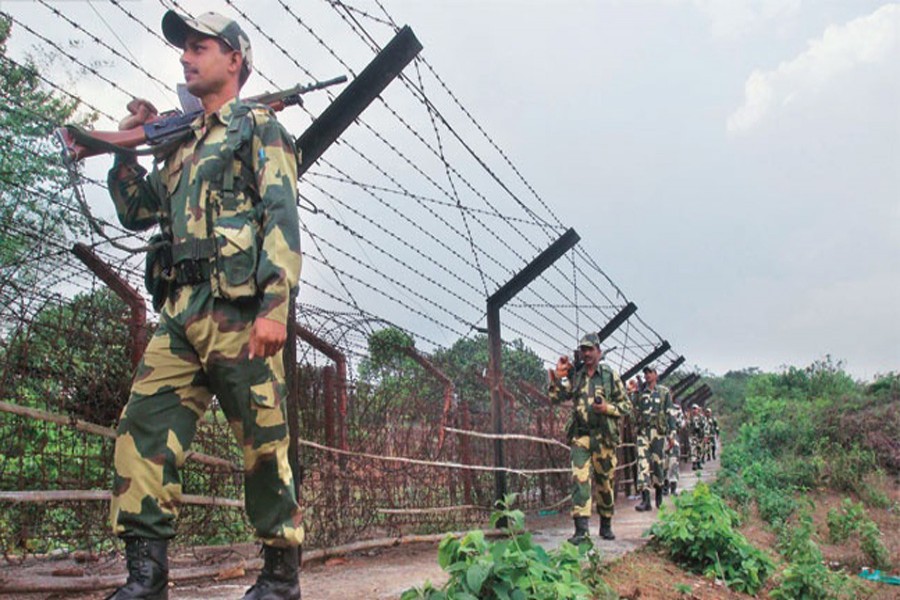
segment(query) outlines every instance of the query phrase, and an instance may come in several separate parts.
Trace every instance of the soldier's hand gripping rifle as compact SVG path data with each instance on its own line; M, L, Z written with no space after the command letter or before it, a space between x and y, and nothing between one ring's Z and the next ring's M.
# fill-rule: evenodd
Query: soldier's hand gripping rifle
M88 131L72 124L56 129L55 134L63 148L62 153L64 162L68 164L76 162L88 157L106 153L155 154L164 152L169 145L180 142L190 131L191 123L203 113L203 108L187 112L177 110L169 111L136 128L119 131ZM346 76L340 76L329 80L305 85L298 85L285 90L265 93L244 100L267 105L275 111L283 110L287 106L302 105L301 95L348 81ZM150 147L144 150L136 150L142 144Z

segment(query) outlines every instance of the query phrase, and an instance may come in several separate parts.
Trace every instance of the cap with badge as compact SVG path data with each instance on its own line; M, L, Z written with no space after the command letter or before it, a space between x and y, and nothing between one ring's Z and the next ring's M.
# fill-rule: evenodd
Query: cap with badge
M579 343L579 347L592 347L599 348L600 342L598 335L595 333L586 333L581 339Z
M247 73L242 72L241 83L252 71L252 51L249 38L240 26L233 20L214 12L208 12L192 18L185 17L169 9L164 15L162 21L162 31L167 41L179 48L184 48L184 43L188 33L193 32L201 35L215 37L222 40L231 48L241 53L243 60L243 67Z

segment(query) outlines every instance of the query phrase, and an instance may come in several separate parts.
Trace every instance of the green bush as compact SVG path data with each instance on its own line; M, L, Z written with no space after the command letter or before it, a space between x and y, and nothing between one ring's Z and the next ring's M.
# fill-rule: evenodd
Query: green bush
M859 530L861 524L867 519L863 505L860 503L854 503L848 497L842 501L840 508L831 508L827 514L826 520L829 530L829 540L834 543L840 543L845 541L849 538L851 534Z
M868 517L862 503L854 503L848 498L843 500L839 509L833 508L829 510L826 519L829 529L829 540L835 543L845 542L854 533L859 533L860 539L860 548L874 568L886 569L891 567L888 551L881 540L881 533L876 523Z
M825 566L823 556L819 547L813 539L815 530L813 520L809 512L805 510L798 517L796 525L786 524L779 527L778 550L787 560L788 564L779 576L779 585L770 593L770 597L777 600L790 600L799 599L822 600L840 598L853 598L855 589L852 581L842 572L832 572Z
M674 499L676 509L673 513L663 509L660 513L660 519L651 527L650 532L662 546L666 548L673 559L692 571L724 580L728 586L738 591L755 594L775 567L772 562L763 552L753 546L735 528L738 522L738 515L719 497L712 493L707 485L699 482L692 493L685 493Z
M889 569L891 566L889 554L881 539L881 533L876 523L868 519L860 526L860 548L866 556L871 562L871 566L877 569Z
M757 507L761 518L768 523L774 525L785 523L797 508L797 503L793 496L793 490L790 488L774 488L764 487L758 489L756 494Z
M567 543L555 551L548 552L532 541L531 534L524 532L524 515L521 511L502 508L491 515L491 523L494 527L502 519L506 519L508 537L494 542L486 540L484 532L479 530L469 532L459 540L449 535L439 544L438 559L440 565L450 576L449 581L439 589L427 582L423 588L410 588L401 595L402 600L424 599L429 600L572 600L598 597L581 579L581 563L588 555L590 544L582 544L577 548ZM506 507L514 500L514 495L506 498Z
M838 446L833 447L829 449L829 486L838 491L860 493L864 487L863 483L866 476L875 470L876 460L874 453L869 449L854 444L849 450Z

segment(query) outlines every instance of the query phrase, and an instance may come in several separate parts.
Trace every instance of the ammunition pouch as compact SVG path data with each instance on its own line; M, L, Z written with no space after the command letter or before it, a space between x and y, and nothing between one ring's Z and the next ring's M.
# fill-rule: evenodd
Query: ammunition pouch
M210 280L211 267L210 260L216 253L216 241L212 239L193 239L172 246L172 259L174 263L174 281L178 286L201 283Z
M154 310L159 312L168 297L174 281L174 276L172 254L172 247L165 235L158 233L151 237L149 241L150 248L146 254L145 263L145 273L144 277L145 287L151 297Z

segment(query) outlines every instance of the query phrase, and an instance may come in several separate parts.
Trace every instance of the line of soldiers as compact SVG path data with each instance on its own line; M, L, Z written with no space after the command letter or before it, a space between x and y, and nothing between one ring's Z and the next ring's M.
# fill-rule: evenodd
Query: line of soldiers
M680 478L679 463L681 454L680 433L687 427L693 470L700 470L705 461L716 457L716 438L719 432L718 423L709 408L704 409L695 404L688 415L674 399L668 387L657 384L658 377L655 367L649 365L643 369L643 382L640 378L628 381L628 391L634 409L637 467L636 488L641 497L641 502L634 507L638 511L651 511L650 490L654 489L656 509L661 506L664 495L677 494L677 484Z
M571 449L572 485L572 515L576 532L567 541L576 545L589 540L589 522L593 503L600 517L600 537L606 540L615 540L611 525L614 509L614 487L620 419L626 415L634 416L638 464L637 487L642 500L635 508L639 511L651 511L650 488L654 488L656 508L661 506L664 495L678 492L680 450L679 433L689 426L691 451L697 469L708 454L715 458L715 436L718 432L718 425L708 408L706 417L696 405L689 421L667 386L659 385L656 367L648 366L643 369L644 380L630 380L627 390L618 374L601 359L600 339L596 334L590 333L581 338L575 362L561 356L555 369L551 369L548 395L554 404L571 400L573 409L566 435Z
M691 450L692 464L694 471L702 468L705 461L716 458L716 439L719 434L719 425L709 408L703 409L698 405L694 405L691 410L690 427Z

